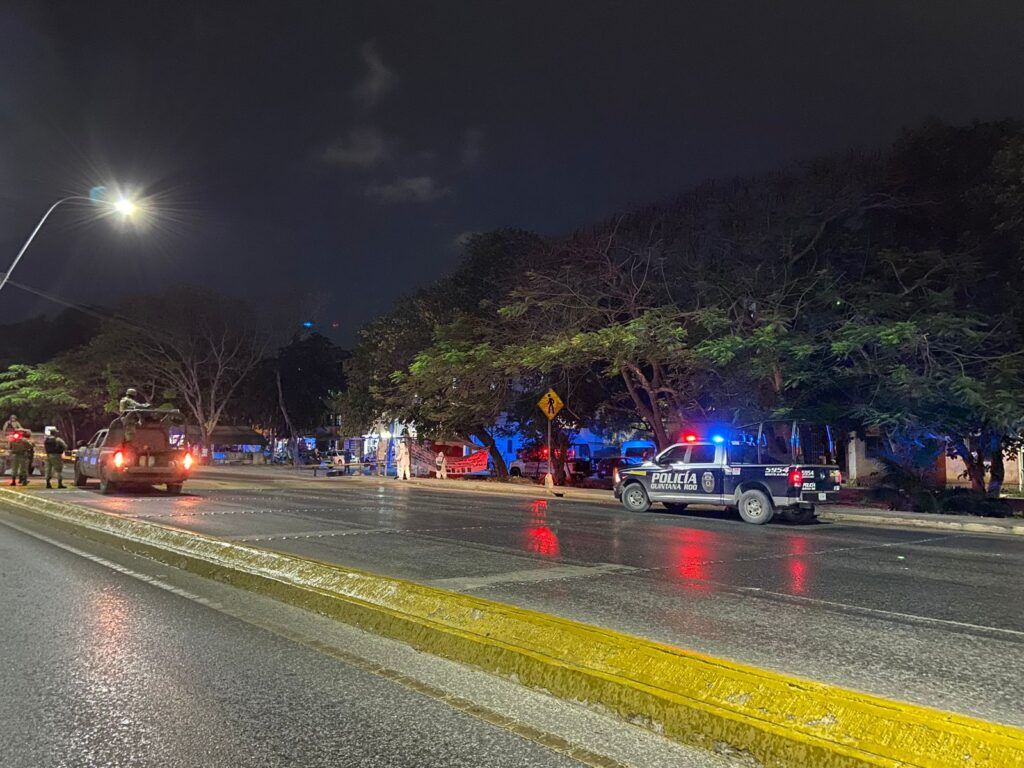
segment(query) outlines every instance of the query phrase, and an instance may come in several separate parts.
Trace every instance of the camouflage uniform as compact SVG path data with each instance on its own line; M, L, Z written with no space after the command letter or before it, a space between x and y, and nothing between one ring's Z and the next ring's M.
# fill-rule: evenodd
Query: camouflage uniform
M28 430L22 430L22 438L10 442L11 466L11 480L10 485L15 485L18 481L22 485L28 484L28 475L31 469L33 447L30 440L31 434Z
M52 488L51 481L55 477L58 483L58 488L65 488L62 478L63 466L63 455L68 449L66 442L58 436L56 432L52 432L44 441L44 446L46 453L46 471L45 475L47 488Z

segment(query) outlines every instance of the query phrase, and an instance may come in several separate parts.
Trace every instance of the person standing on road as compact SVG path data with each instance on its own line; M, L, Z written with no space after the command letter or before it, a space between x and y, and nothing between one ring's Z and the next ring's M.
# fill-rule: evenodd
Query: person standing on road
M378 440L376 450L376 472L377 476L386 476L387 472L388 442L381 436Z
M447 458L443 451L438 451L435 461L437 475L437 479L447 479Z
M396 450L396 466L398 474L396 479L403 480L409 480L411 477L411 455L408 438L402 437L399 441Z
M52 480L55 476L60 490L65 488L62 478L63 466L63 455L68 449L66 442L60 437L56 428L50 428L44 440L44 448L46 455L45 473L46 483L46 488L52 489Z
M33 448L31 441L31 431L24 429L20 429L20 437L10 441L11 465L11 478L10 485L13 486L19 483L23 486L28 484L28 477L31 467Z

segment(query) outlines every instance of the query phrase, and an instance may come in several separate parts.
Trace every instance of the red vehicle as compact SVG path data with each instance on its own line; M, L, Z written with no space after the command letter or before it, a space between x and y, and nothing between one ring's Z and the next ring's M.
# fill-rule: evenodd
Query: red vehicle
M180 412L161 410L135 410L115 419L107 429L100 430L90 441L78 447L75 464L75 485L83 488L91 478L99 479L101 493L112 493L121 486L136 485L165 485L170 494L179 494L192 469L194 458L185 445L185 435Z

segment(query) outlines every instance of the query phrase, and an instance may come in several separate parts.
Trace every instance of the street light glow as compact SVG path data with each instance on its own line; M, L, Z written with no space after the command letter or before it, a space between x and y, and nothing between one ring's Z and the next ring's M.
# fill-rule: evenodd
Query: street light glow
M136 205L131 201L125 198L120 198L114 203L114 207L117 212L125 216L131 216L136 210Z

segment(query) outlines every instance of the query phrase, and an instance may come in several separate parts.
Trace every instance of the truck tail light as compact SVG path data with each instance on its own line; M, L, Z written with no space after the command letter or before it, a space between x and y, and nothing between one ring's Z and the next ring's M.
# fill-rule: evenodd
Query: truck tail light
M790 470L789 477L789 485L792 487L802 487L803 483L803 475L802 471L798 469Z
M183 459L183 466L185 470L190 470L193 465L193 459L190 453L186 453Z
M114 454L113 461L115 467L119 469L123 467L125 463L125 455L122 451L118 451Z

